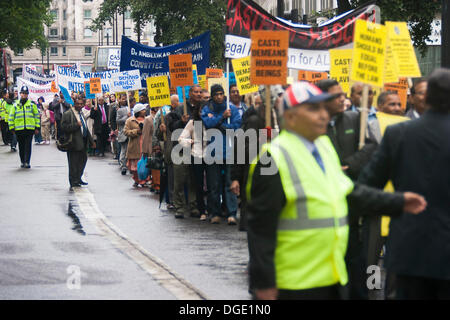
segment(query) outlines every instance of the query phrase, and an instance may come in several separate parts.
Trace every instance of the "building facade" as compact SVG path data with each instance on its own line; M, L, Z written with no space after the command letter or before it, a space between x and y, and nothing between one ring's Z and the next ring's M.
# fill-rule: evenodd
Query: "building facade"
M298 9L299 15L299 21L302 21L302 16L305 15L310 16L315 13L320 12L331 10L337 8L337 0L284 0L284 9L285 13L289 13L293 9ZM277 15L277 0L256 0L257 3L263 8L270 13L275 16Z
M54 17L54 23L49 27L45 27L45 31L50 45L48 51L43 53L36 48L19 52L12 56L12 65L15 76L20 75L24 64L29 64L38 65L38 70L42 72L48 69L52 70L54 64L59 65L70 65L76 63L80 63L83 71L91 71L92 66L96 50L99 45L121 46L121 36L124 35L136 41L137 41L137 35L134 31L135 25L128 10L124 15L117 15L117 22L107 23L102 30L94 32L89 29L93 20L97 17L101 4L104 0L54 0L51 5L51 13ZM151 23L144 27L141 36L141 43L150 46L154 46L153 38L154 34L154 25Z

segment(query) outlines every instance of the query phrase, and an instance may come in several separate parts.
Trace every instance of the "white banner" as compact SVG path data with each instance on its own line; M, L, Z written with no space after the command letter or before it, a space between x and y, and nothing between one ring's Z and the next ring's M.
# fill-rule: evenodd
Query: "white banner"
M22 78L38 85L45 85L52 82L56 78L54 74L47 75L45 74L41 74L37 72L35 66L29 65L24 65L22 71Z
M328 50L312 50L289 48L288 51L288 68L293 69L315 71L329 71L330 66L329 59L330 59ZM225 35L225 58L242 58L251 55L251 39L232 35ZM339 49L343 49L352 48L353 43L339 47Z
M131 90L137 90L142 89L141 83L140 70L135 70L125 71L113 74L110 80L110 92L121 92Z
M22 78L18 77L17 78L16 82L19 90L20 90L22 86L27 86L29 91L29 99L30 99L36 103L41 96L44 97L46 103L50 103L53 99L55 93L51 91L51 83L50 83L43 85L39 85Z
M102 92L110 92L110 82L112 77L114 73L119 73L119 70L113 70L102 72L85 72L72 68L58 66L56 69L56 76L58 85L65 87L69 92L75 91L76 92L84 92L84 82L88 81L92 78L101 78Z
M121 49L119 48L110 48L108 54L108 59L107 68L110 69L120 69L120 65Z

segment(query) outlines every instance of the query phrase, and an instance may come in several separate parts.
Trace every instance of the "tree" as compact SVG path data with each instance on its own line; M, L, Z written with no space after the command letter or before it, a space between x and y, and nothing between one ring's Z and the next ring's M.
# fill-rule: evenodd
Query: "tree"
M440 10L442 6L441 1L437 0L424 1L410 0L377 0L376 3L380 8L381 12L381 23L388 21L408 21L411 25L411 37L415 45L423 57L426 54L427 46L425 42L430 36L432 29L432 22L436 15ZM338 0L338 12L341 13L347 11L349 7L358 7L374 0Z
M211 34L210 52L211 64L222 68L224 60L223 56L224 48L224 33L226 6L226 2L222 0L192 0L188 2L181 0L167 0L163 1L153 0L105 0L101 6L98 18L94 20L91 29L96 30L101 29L104 23L110 21L114 12L119 8L125 4L131 9L131 16L136 24L135 31L139 35L142 29L142 26L154 20L156 28L155 41L158 45L169 45L181 42L201 34L209 30Z
M16 52L20 49L28 49L35 46L44 51L48 46L48 41L44 32L44 25L50 26L54 19L49 12L51 0L10 0L7 5L2 6L0 13L1 28L0 29L0 47L9 47Z

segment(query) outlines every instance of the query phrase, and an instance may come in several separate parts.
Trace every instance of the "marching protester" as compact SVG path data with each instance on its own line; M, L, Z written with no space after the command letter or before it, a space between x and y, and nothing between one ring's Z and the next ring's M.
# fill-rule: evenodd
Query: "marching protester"
M74 96L74 106L71 106L63 115L61 119L61 129L66 141L68 141L70 135L72 140L68 148L67 154L69 173L69 179L70 189L72 192L74 187L79 187L83 185L87 185L88 183L82 180L83 173L88 159L87 152L88 147L95 149L95 143L90 133L87 125L85 116L83 115L82 108L84 107L85 103L84 99L79 96Z
M118 103L116 100L116 96L113 92L113 94L110 94L109 99L109 116L108 114L109 124L108 122L111 131L110 135L111 143L111 149L115 160L119 160L119 151L120 153L119 145L117 141L118 132L117 127L117 111L119 107Z
M424 111L418 120L406 121L387 127L380 145L368 165L363 171L358 181L380 189L384 188L388 180L392 180L392 185L397 192L411 191L419 193L427 199L428 205L424 212L416 216L406 214L391 218L385 258L387 271L396 275L396 291L397 299L450 299L450 276L449 272L450 250L447 244L450 238L449 203L448 195L450 176L448 168L448 160L450 156L450 103L447 95L450 90L450 71L446 69L437 69L428 77L426 92L424 83L419 94L424 97ZM415 94L419 93L416 82Z
M97 142L97 138L95 134L93 129L94 125L94 120L90 117L92 106L93 103L91 99L86 99L85 105L82 109L82 112L87 126L92 138L95 143ZM95 154L95 149L90 146L88 146L88 155L90 156L94 156Z
M120 146L120 151L119 162L122 175L126 175L127 171L127 160L126 156L127 154L128 138L124 131L125 124L128 118L131 117L131 112L136 102L134 97L130 98L130 105L128 108L126 93L120 95L119 102L119 108L117 111L116 122L117 124L118 136L117 140Z
M206 129L219 129L222 135L218 141L213 136L207 147L207 156L212 157L214 162L207 160L206 172L208 193L207 201L208 211L211 219L211 223L216 224L220 223L221 219L221 202L222 186L224 190L223 200L225 204L228 214L227 221L229 225L237 225L236 217L238 208L236 195L230 190L231 182L230 172L231 166L225 162L231 155L231 150L233 141L229 141L225 133L226 129L231 129L235 130L241 127L241 118L236 107L231 105L227 109L223 86L216 84L211 87L211 101L203 108L201 117Z
M0 126L3 142L5 146L9 145L10 144L8 130L9 132L8 125L8 112L6 106L9 95L8 91L5 89L6 90L2 90L0 102Z
M108 143L108 139L110 130L108 123L109 107L102 96L98 100L98 105L91 108L90 117L94 120L93 129L94 127L94 132L97 138L97 142L98 156L105 157L105 151L107 147Z
M363 84L359 82L357 82L352 85L351 90L350 99L352 103L351 107L347 110L349 111L360 112L362 95L363 93ZM373 105L374 91L369 85L368 96L368 106L369 110L368 115L368 121L370 121L376 118L376 114L377 110Z
M136 188L141 188L145 186L146 180L140 180L138 176L137 169L137 164L140 159L142 155L143 137L142 135L144 124L146 109L145 105L139 103L134 106L133 111L133 116L132 116L126 120L123 132L128 138L128 143L126 149L127 166L129 170L133 177L134 182L133 186ZM150 141L151 144L151 138Z
M236 107L237 108L241 118L248 108L246 104L242 101L242 97L239 93L239 88L238 90L237 84L232 84L231 83L229 92L230 96L230 105L232 105Z
M173 196L173 204L175 207L175 218L184 218L185 213L189 214L193 217L199 217L201 213L197 210L195 180L192 166L188 163L183 163L183 161L178 161L184 157L183 149L177 153L171 152L171 160L173 164L174 187ZM177 145L179 136L189 120L190 120L201 105L201 87L198 85L192 85L189 90L189 97L186 102L187 114L185 114L182 105L176 108L165 117L166 123L166 127L171 131L172 149ZM186 203L185 190L185 186L187 190L187 201ZM174 156L179 160L174 162ZM190 154L186 157L190 159Z
M269 144L265 146L257 163L251 165L247 190L248 196L248 239L250 258L249 276L251 289L256 299L342 299L342 288L348 281L344 258L348 239L347 206L360 207L356 211L366 214L382 214L399 215L403 212L418 214L426 208L426 201L420 195L410 192L389 194L358 184L354 184L343 172L336 153L326 133L329 116L323 102L334 97L305 82L296 82L287 89L284 95L284 130Z
M31 168L30 163L32 148L32 140L34 134L38 134L40 126L40 116L37 107L28 97L29 91L27 86L23 86L20 91L20 99L16 101L10 111L8 119L9 129L12 134L16 134L19 147L19 152L21 163L21 168Z
M50 114L49 107L48 103L44 103L42 107L41 114L41 132L43 141L42 142L47 145L51 144L50 143L51 138L50 129L50 123L51 119Z
M60 126L61 122L62 114L68 110L69 110L70 106L65 100L63 95L60 91L59 96L56 93L52 102L51 102L49 106L49 110L53 111L56 124L56 139L59 140L61 136L61 130Z
M45 103L45 100L43 96L39 97L37 103L36 103L38 110L38 111L40 114L41 115L43 107L43 103ZM39 132L38 134L34 136L35 142L35 144L40 145L38 144L45 143L42 138L41 129L42 128L39 128Z

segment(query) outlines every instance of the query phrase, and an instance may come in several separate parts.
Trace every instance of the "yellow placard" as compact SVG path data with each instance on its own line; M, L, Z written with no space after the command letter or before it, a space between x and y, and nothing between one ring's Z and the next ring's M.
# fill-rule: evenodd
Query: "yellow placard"
M352 62L353 49L333 49L329 50L330 56L330 78L336 80L340 84L342 88L344 93L350 94L350 80L349 78Z
M373 23L363 20L358 19L355 24L354 44L351 73L351 80L360 82L378 87L382 87L384 78L384 68L386 48L386 27L382 25Z
M413 46L411 40L409 31L406 22L391 22L387 21L386 24L387 33L392 50L394 58L396 63L398 75L400 77L420 77L421 75L420 69L417 60Z
M386 47L385 68L384 83L391 83L398 82L399 78L397 68L396 61L393 54L391 45L388 36L387 40Z
M139 90L135 90L134 93L134 97L136 101L136 103L139 103Z
M220 78L209 78L207 84L208 82L208 91L211 92L211 87L215 84L219 84L223 87L225 96L227 96L228 90L228 79L224 77Z
M240 95L243 95L259 91L258 90L258 86L250 84L250 56L232 60L232 64L236 79L236 81L239 91Z
M203 89L207 89L207 80L206 75L198 75L198 83Z
M168 78L167 76L158 76L156 77L149 77L146 79L147 83L147 87L149 102L151 108L157 107L161 107L165 105L171 105L170 94L170 90Z

